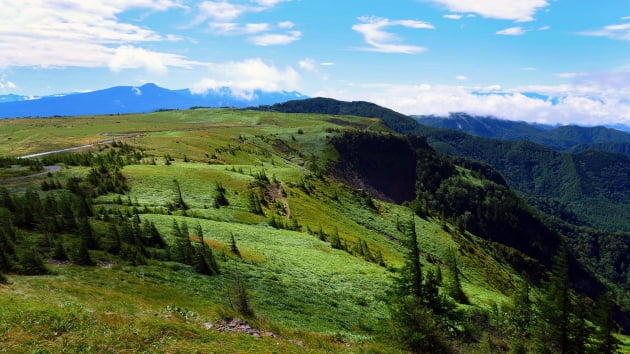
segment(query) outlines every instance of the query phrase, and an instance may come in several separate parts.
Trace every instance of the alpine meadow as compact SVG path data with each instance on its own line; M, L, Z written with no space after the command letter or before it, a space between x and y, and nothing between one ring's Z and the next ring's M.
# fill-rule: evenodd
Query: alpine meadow
M343 0L20 0L0 2L0 353L227 353L630 354L630 1L511 0Z
M585 256L559 229L558 224L523 202L497 173L484 164L437 154L420 135L400 135L392 130L415 123L372 104L327 101L354 111L354 115L279 112L263 107L259 110L203 109L122 115L0 120L2 163L2 239L1 338L5 351L168 352L397 352L522 352L527 350L559 352L615 352L625 341L616 328L627 323L625 282L618 282L577 259ZM18 156L91 144L83 149L24 158ZM315 99L295 103L321 105L322 101Z

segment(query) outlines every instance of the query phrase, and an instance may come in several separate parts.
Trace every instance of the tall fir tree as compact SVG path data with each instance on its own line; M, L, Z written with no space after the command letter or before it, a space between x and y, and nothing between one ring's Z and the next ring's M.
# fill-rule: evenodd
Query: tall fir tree
M614 335L617 331L617 326L613 319L615 304L611 292L608 291L601 295L597 302L595 312L593 318L593 324L597 327L593 336L593 352L604 354L617 353L619 342Z
M562 246L554 258L552 268L548 275L548 279L545 283L543 293L537 302L537 317L536 326L534 329L534 339L538 353L554 353L569 354L571 348L570 337L572 304L568 273L568 256L566 248Z
M449 267L451 274L451 278L448 284L447 290L449 294L453 299L459 303L464 304L469 304L469 300L463 291L461 284L461 273L459 268L458 259L456 253L453 249L449 249L446 259L447 266Z

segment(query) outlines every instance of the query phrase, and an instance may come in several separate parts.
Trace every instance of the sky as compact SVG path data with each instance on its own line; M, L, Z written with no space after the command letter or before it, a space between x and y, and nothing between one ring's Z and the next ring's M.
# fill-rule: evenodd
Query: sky
M437 115L460 112L550 124L630 124L630 1L624 0L335 0L0 0L0 94L41 95L95 90L115 86L139 86L148 82L172 89L190 88L195 94L229 86L234 94L246 97L255 89L266 91L298 91L311 97L322 96L345 100L370 101L406 114Z

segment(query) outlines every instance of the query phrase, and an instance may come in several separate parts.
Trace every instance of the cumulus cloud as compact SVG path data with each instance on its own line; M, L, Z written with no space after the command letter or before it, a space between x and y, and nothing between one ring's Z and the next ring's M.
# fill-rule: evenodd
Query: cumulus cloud
M456 80L461 81L467 81L468 79L468 77L463 75L459 75L455 77Z
M121 46L115 49L114 54L108 62L108 66L113 72L118 72L124 69L129 69L144 68L154 74L158 74L162 75L167 73L167 67L171 66L189 68L193 65L203 65L200 63L192 63L182 56L173 54L162 53L150 51L144 49L131 46Z
M548 6L550 4L545 0L521 0L517 1L503 0L477 0L473 1L467 0L424 0L438 4L445 7L450 11L458 13L474 13L486 18L500 19L505 20L511 20L519 22L524 22L533 21L535 13L539 10Z
M176 35L162 35L150 29L119 21L118 15L132 8L141 8L160 11L182 6L179 0L115 0L111 1L99 0L87 2L80 0L41 1L37 0L0 1L0 67L21 66L60 67L68 66L89 67L107 67L118 53L116 48L138 43L180 40ZM177 60L173 57L163 61L168 65L191 65L180 56ZM165 53L155 53L165 59L172 55Z
M518 26L514 27L512 27L497 31L496 34L501 35L507 35L516 36L525 34L527 32L522 27Z
M579 32L579 34L586 36L603 37L619 40L623 40L630 41L630 23L621 24L609 25L602 28L603 29L596 30Z
M413 45L397 44L401 40L395 34L385 31L386 27L399 26L416 29L435 29L435 27L427 22L411 20L404 20L392 21L386 18L374 17L359 17L360 24L356 24L351 28L363 35L365 42L371 47L363 48L363 50L386 53L396 53L411 54L420 53L428 50L423 47Z
M299 90L301 78L298 72L293 68L289 66L282 68L266 63L261 58L255 58L242 61L212 64L209 65L210 76L196 83L190 90L194 93L203 94L211 90L215 90L225 87L229 87L236 96L251 100L256 90L270 92L284 90Z

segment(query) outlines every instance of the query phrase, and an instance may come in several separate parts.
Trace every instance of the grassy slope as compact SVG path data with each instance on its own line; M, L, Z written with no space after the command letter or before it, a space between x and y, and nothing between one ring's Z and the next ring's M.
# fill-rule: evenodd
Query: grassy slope
M335 129L348 129L357 124L383 129L372 120L344 116L344 125L335 124L326 116L219 110L196 110L111 117L0 121L0 153L31 153L53 148L73 146L103 138L101 132L124 134L143 131L143 135L128 142L147 149L147 153L155 155L157 164L127 166L123 171L131 186L130 198L142 207L165 206L175 198L173 179L178 179L185 200L191 207L186 216L145 214L141 218L153 221L169 241L173 220L186 221L192 231L197 223L202 226L206 239L217 252L225 249L233 232L243 255L243 259L230 255L218 259L224 274L218 277L201 276L178 264L157 262L141 267L122 266L87 268L72 266L53 266L58 275L35 277L10 276L11 286L0 288L0 343L10 351L22 351L27 349L113 351L128 349L159 351L279 352L364 350L391 351L389 344L374 342L386 310L383 296L390 285L391 277L386 269L339 250L305 232L277 230L267 226L265 218L249 212L247 196L253 173L265 170L268 176L275 176L284 190L291 215L305 228L316 230L320 227L327 233L337 232L349 247L364 239L372 251L381 250L388 267L402 264L401 234L395 223L408 221L410 212L404 207L376 201L377 210L368 209L356 192L331 180L308 179L309 191L298 186L310 173L304 167L309 156L299 151L320 152L325 148L325 137ZM483 242L471 235L462 236L436 221L416 218L421 249L434 263L425 262L427 267L441 266L447 280L450 274L442 261L449 248L458 250L462 268L464 290L476 306L505 302L518 276L478 247ZM239 274L247 284L260 327L280 334L280 339L255 339L248 335L226 334L205 330L204 323L217 321L231 314L226 304L226 285L233 273ZM231 206L213 209L214 184L220 181L226 187ZM96 208L127 208L113 203L117 195L98 198ZM60 171L59 177L85 173L84 167ZM167 153L177 159L171 166L165 166L163 158ZM300 339L305 348L291 342L292 337ZM183 162L184 154L192 162ZM176 311L174 307L192 311Z

